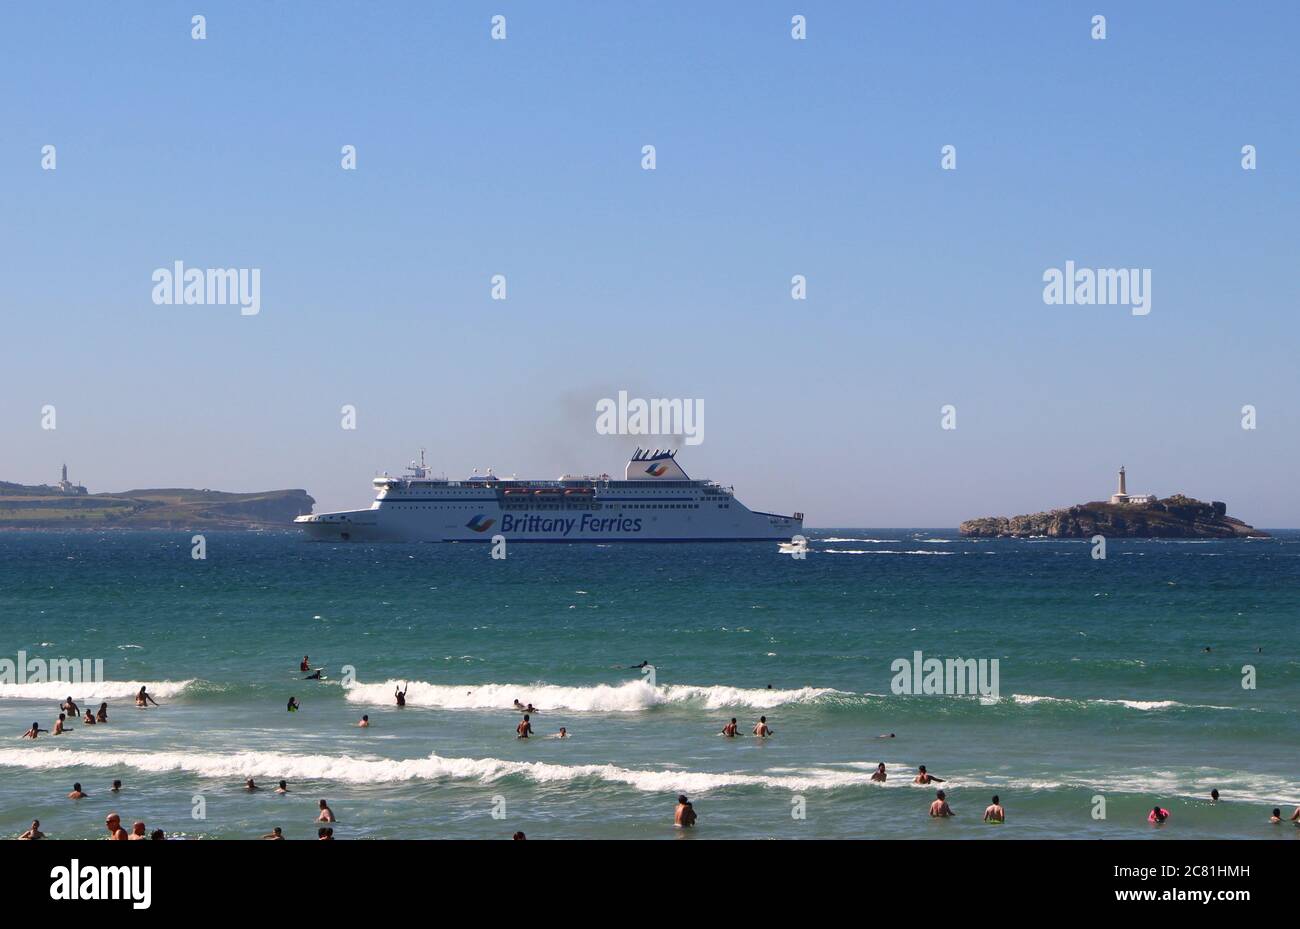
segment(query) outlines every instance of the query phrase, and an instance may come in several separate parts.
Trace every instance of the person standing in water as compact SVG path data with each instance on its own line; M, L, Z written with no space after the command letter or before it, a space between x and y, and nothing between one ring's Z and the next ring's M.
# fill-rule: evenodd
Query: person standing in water
M302 660L300 664L300 672L306 672L311 670L310 663L308 655L304 655Z
M936 777L928 773L925 765L920 765L918 769L918 773L914 779L913 784L927 785L931 783L944 783L944 779Z
M33 739L33 740L37 739L39 734L42 732L48 733L48 730L44 730L40 728L38 722L33 722L30 728L24 732L21 738Z
M142 685L135 698L135 706L146 709L151 702L154 706L158 706L157 702L147 692L146 686Z
M106 701L101 703L96 715L96 719L97 723L108 723L108 705Z
M80 714L79 708L70 694L59 708L68 715L72 719L76 719Z
M129 841L129 837L126 831L121 825L119 814L111 812L106 816L105 825L109 832L111 840L118 841Z
M291 696L288 701L287 708L287 712L295 712L300 709L300 705L295 696Z
M51 734L63 734L67 731L65 727L66 714L60 712Z
M409 683L405 683L402 690L395 690L395 695L396 705L399 707L405 707L406 703L406 694L409 689Z
M334 823L337 821L325 798L319 801L319 814L316 821L324 823Z
M760 716L759 722L754 726L753 735L763 738L773 735L774 732L767 724L765 716Z
M262 840L284 840L281 827L277 826L273 830L272 832L262 836Z
M883 762L878 764L876 771L871 775L871 779L873 782L884 783L886 782L887 776L885 764Z
M285 794L290 791L287 786L287 782L284 780L280 780L277 787L274 792L278 794Z
M85 725L96 725L96 720L90 707L87 707L81 722Z
M733 738L736 737L738 727L736 718L731 718L730 722L726 724L721 732L721 734L729 738Z
M31 828L18 837L21 840L39 840L45 838L45 834L40 829L40 820L33 820Z
M526 713L516 729L518 739L527 739L533 731L530 721L530 716Z
M936 798L929 807L929 816L940 818L944 818L956 815L951 809L946 799L946 793L941 789L937 791Z
M998 795L993 795L991 804L984 811L983 821L987 823L997 824L1001 824L1005 822L1005 810L1001 805Z
M367 715L363 715L361 719L358 724L358 726L363 728L371 726Z
M684 794L678 796L674 817L674 825L679 828L690 828L694 826L697 820L697 816L692 804Z
M88 795L82 791L82 785L79 783L74 783L72 791L66 796L70 799L77 799L77 800L86 798Z

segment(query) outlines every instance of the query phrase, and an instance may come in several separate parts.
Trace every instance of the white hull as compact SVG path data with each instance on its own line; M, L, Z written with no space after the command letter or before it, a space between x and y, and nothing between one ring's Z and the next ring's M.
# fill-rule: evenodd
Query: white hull
M802 514L782 515L751 511L736 499L731 490L711 482L690 480L668 454L645 456L639 451L627 468L631 479L563 478L557 481L503 481L489 475L456 481L425 478L426 468L413 466L417 477L375 479L378 495L368 509L301 516L295 521L311 540L342 542L490 542L501 536L509 542L653 542L788 541L802 530Z

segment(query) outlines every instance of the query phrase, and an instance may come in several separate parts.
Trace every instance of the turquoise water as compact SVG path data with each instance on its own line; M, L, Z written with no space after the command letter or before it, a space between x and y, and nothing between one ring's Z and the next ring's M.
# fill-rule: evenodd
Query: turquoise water
M330 800L340 838L503 838L520 829L532 838L1211 837L1298 839L1300 830L1267 823L1271 807L1300 804L1300 661L1297 657L1300 532L1252 542L1110 541L1107 560L1094 560L1086 541L961 540L953 530L814 530L806 560L779 554L775 545L515 546L503 562L483 545L310 545L291 533L207 533L207 560L191 559L190 533L0 533L0 658L102 658L105 683L0 685L0 834L17 835L36 817L53 837L100 837L105 811L188 837L249 838L281 825L290 838L314 837L317 800ZM925 657L999 659L999 699L891 693L891 663L920 650ZM110 723L32 742L17 738L34 719L49 729L67 691L85 703L109 700ZM936 822L925 815L934 790L909 784L918 763L944 779L956 819ZM671 828L677 792L690 793L701 820L693 834ZM537 705L536 739L516 741L512 698ZM716 735L731 715L747 733L762 713L776 732L768 741ZM995 791L1009 812L1006 826L981 826L979 815ZM303 681L296 669L304 653L329 670L327 682ZM142 712L131 705L143 681L164 706ZM289 795L241 790L248 775L267 788L286 777ZM1159 831L1145 821L1155 802L1174 814ZM409 682L407 708L392 705L395 683ZM654 663L655 687L628 665ZM890 773L883 787L868 780L880 760ZM91 795L82 801L64 799L75 780ZM1257 687L1243 689L1243 665L1255 666ZM549 739L563 725L573 738Z

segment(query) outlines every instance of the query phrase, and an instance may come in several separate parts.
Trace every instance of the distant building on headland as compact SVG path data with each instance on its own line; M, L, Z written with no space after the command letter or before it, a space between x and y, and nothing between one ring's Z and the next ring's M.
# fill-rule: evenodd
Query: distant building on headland
M1147 504L1154 503L1157 498L1152 494L1128 494L1126 490L1126 471L1122 465L1118 473L1118 492L1110 496L1109 503L1114 504Z
M84 495L88 494L87 488L82 485L74 485L68 479L68 470L65 462L62 467L62 475L57 487L62 494L69 495Z

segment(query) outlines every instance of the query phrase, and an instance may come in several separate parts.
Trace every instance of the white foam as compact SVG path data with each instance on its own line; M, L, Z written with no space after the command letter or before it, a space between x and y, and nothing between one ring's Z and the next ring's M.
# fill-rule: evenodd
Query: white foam
M833 553L863 555L867 554L880 555L950 555L954 552L923 550L900 551L898 550L857 550L823 549L822 551L826 553Z
M15 684L0 683L0 699L19 699L61 701L70 695L80 704L93 699L101 701L117 699L133 698L142 686L146 687L150 695L160 699L176 696L196 681L191 679L179 681L111 681L74 683L61 681Z
M568 687L543 683L517 684L438 685L417 681L410 682L406 694L406 705L454 709L513 709L513 700L536 705L539 712L558 709L583 712L635 712L666 704L690 703L713 709L732 706L743 706L764 709L794 703L808 703L828 694L841 693L830 688L803 688L791 690L739 688L727 686L665 685L653 687L645 680L633 680L622 684ZM349 702L373 705L395 705L394 691L408 683L390 679L383 683L355 683L345 689Z
M830 789L871 784L868 772L816 770L787 775L631 769L609 764L570 765L471 758L442 757L435 753L421 759L400 760L254 752L221 753L175 752L95 752L34 748L0 750L0 766L42 769L73 767L112 768L126 766L150 773L181 772L238 783L250 777L271 781L287 779L291 790L295 781L324 781L363 784L440 779L471 780L487 784L512 776L522 776L538 783L560 783L588 778L623 785L645 792L696 793L734 786L756 786L792 790Z

